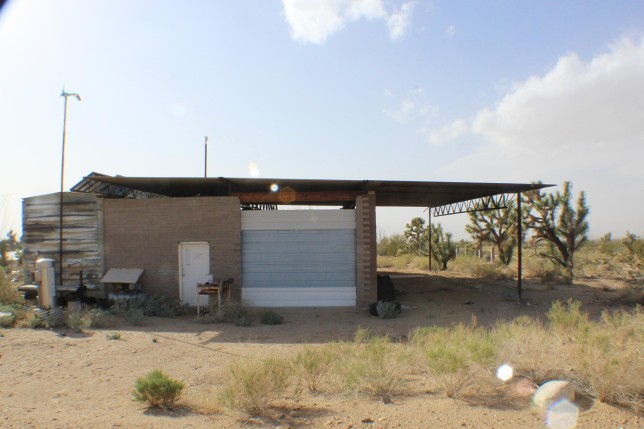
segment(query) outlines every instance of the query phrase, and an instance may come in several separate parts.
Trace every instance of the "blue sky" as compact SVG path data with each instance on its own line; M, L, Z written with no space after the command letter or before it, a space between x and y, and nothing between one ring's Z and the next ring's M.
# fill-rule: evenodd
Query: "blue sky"
M203 138L209 136L209 176L294 178L483 181L574 183L574 191L585 190L591 210L591 235L644 233L644 168L644 4L640 1L389 1L381 0L187 1L9 0L0 13L0 141L3 157L0 187L0 233L20 228L20 198L59 190L63 105L60 89L81 94L82 102L69 99L65 189L92 171L113 175L199 177L203 175ZM381 234L401 232L411 217L426 214L416 209L378 209L378 226ZM465 215L439 219L456 235L464 238Z

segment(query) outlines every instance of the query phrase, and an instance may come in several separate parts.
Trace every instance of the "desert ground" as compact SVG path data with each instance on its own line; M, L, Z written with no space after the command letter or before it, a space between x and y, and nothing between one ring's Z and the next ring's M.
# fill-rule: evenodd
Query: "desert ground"
M130 326L121 321L106 329L91 329L81 334L65 328L47 329L5 329L0 340L0 428L377 428L541 428L549 426L547 413L531 404L530 398L515 394L512 383L493 382L472 390L459 399L449 399L422 380L413 380L402 394L385 401L370 396L304 392L300 397L275 403L269 417L253 418L222 407L216 399L225 377L227 364L237 357L290 356L307 344L319 344L334 340L351 339L358 325L399 340L406 338L412 328L430 325L448 326L456 322L469 322L474 315L480 325L490 325L499 320L509 320L521 315L543 316L554 300L572 297L582 301L584 310L597 318L603 309L615 309L621 307L619 284L611 281L581 280L574 285L545 285L537 281L524 280L524 304L512 299L513 282L473 279L460 276L395 273L393 279L403 310L399 318L382 320L361 309L276 309L284 318L283 325L267 326L255 322L251 327L240 327L233 324L195 324L193 311L175 319L147 318L141 326ZM146 408L145 404L134 400L131 394L135 379L157 368L186 383L180 407L171 411ZM614 407L580 396L577 402L581 410L576 428L640 428L644 426L644 418L628 410ZM120 340L109 339L114 334L120 334Z

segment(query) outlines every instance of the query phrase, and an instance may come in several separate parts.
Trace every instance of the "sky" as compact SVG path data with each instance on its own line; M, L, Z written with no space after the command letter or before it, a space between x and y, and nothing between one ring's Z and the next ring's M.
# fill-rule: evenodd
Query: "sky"
M591 237L644 231L644 1L604 1L312 0L254 1L82 0L9 0L0 11L0 234L21 229L21 198L59 191L64 101L61 90L80 94L82 101L68 99L65 171L65 190L93 171L111 175L155 177L203 177L204 136L208 136L208 176L282 178L403 180L528 183L539 180L558 185L571 180L574 192L586 192ZM378 234L401 233L412 217L428 215L421 209L377 209ZM458 238L465 238L466 214L435 219Z

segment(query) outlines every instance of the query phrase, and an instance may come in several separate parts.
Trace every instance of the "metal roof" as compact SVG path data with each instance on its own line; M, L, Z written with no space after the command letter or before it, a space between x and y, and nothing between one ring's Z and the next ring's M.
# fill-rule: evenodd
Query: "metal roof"
M496 195L531 191L551 186L543 184L451 182L364 180L326 180L304 179L252 178L201 178L137 177L108 176L96 173L92 173L72 188L72 191L97 193L108 196L138 198L155 197L239 196L242 203L275 204L333 205L348 205L355 202L355 196L372 191L376 193L376 206L401 207L437 207Z

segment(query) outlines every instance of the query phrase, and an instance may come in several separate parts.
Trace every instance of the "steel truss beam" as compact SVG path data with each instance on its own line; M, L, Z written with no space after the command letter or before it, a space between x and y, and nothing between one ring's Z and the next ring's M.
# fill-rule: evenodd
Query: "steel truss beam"
M440 206L432 208L433 212L433 216L437 217L463 213L491 210L495 210L507 208L507 204L511 202L515 198L516 194L500 194L498 195L490 196L466 201Z

